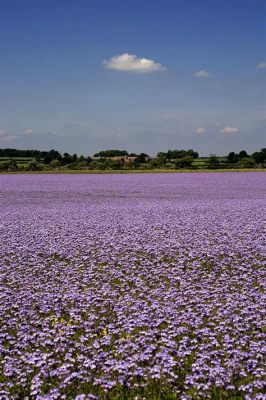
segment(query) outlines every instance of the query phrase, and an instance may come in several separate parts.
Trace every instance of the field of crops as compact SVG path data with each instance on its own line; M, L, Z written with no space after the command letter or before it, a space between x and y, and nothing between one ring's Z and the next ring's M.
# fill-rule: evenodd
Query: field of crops
M0 399L57 400L65 399L86 400L131 400L266 399L264 383L265 379L265 276L266 242L265 227L266 173L245 173L144 174L116 175L1 175L0 180L2 195L0 217L1 230L0 309Z

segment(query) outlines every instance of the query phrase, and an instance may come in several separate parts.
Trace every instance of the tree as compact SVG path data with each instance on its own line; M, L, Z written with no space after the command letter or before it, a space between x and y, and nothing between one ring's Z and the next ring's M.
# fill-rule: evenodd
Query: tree
M78 159L78 157L76 153L74 153L71 158L72 159L72 163L76 163Z
M31 160L33 161L30 161L27 167L28 170L31 171L38 171L43 170L44 165L40 163L35 160Z
M119 156L123 157L124 156L128 156L128 152L125 150L105 150L94 154L94 157L104 157L102 158L111 157L115 157Z
M98 162L98 160L94 160L90 163L89 168L89 169L102 170L106 169L105 163L99 160Z
M166 163L167 157L166 153L164 152L161 152L157 153L157 158L159 161L160 165L164 165Z
M167 154L167 158L168 160L175 159L179 159L185 157L187 154L188 153L184 150L168 150Z
M18 170L18 166L16 161L17 160L11 159L6 161L4 166L5 168L5 170L10 171L14 171Z
M256 165L256 161L253 158L249 157L245 157L241 159L238 163L239 166L243 168L252 168Z
M88 156L88 157L85 158L85 160L88 166L89 166L92 161L92 158Z
M168 160L173 160L180 159L187 156L191 156L194 159L199 157L199 154L193 150L191 149L187 150L169 150L165 153L166 152L159 152L157 155L157 157L162 158L164 158Z
M241 150L243 151L240 151L238 155L239 159L240 160L244 158L248 157L248 155L246 151L245 150Z
M122 169L122 168L124 164L123 160L107 160L106 165L108 168L116 170Z
M150 157L147 154L143 153L142 153L138 155L137 156L134 161L134 165L137 167L141 164L145 163L146 161L146 157Z
M151 168L156 168L162 166L165 162L166 161L162 159L157 157L157 158L152 159L148 162Z
M218 167L220 163L218 157L214 154L210 154L210 156L208 160L208 168L213 169L217 168Z
M10 161L8 160L4 160L6 161L1 161L0 164L0 171L7 171L10 165Z
M62 164L65 165L70 164L72 161L72 159L69 153L64 153L63 156L62 160Z
M16 157L35 158L40 157L41 153L39 150L21 150L9 148L4 148L6 149L0 149L0 157Z
M44 162L46 164L50 164L51 161L56 159L57 160L61 161L62 159L62 158L61 154L57 151L53 149L48 152L44 152L42 153Z
M55 159L54 159L50 162L50 166L52 169L56 169L59 168L61 164L59 160Z
M230 152L227 157L227 161L232 164L234 164L238 162L239 161L239 157L236 153L232 152Z
M266 148L261 149L259 152L256 152L252 154L252 158L254 159L257 164L261 164L265 162L266 162Z
M176 168L187 168L192 166L193 158L192 156L186 156L181 158L177 160L176 159L175 166L176 164Z
M187 156L191 156L193 159L197 159L199 156L198 152L196 152L192 149L190 149L186 151L187 155Z
M88 166L86 161L84 160L86 159L79 161L77 165L77 169L86 169L87 167Z

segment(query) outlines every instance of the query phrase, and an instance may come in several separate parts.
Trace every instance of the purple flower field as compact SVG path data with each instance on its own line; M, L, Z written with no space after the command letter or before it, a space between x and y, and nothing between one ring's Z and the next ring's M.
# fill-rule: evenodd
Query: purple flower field
M266 310L265 303L265 276L266 242L265 228L266 174L262 172L245 173L142 174L114 175L0 175L1 193L0 347L0 399L74 400L131 400L265 399Z

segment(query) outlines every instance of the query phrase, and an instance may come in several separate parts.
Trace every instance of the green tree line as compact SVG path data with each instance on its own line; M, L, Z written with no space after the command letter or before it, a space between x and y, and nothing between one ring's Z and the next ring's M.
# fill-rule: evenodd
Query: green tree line
M129 153L125 150L104 150L94 154L92 157L74 154L64 153L62 154L58 151L53 149L48 151L30 150L22 150L8 148L4 149L0 149L0 170L5 171L26 170L24 171L53 170L62 170L66 169L79 170L83 169L100 170L139 169L194 169L207 168L211 169L226 168L245 168L266 167L266 147L249 155L244 149L238 153L230 152L227 156L219 157L211 153L209 157L199 157L199 153L191 149L187 150L169 150L165 152L158 152L156 157L151 157L145 153Z

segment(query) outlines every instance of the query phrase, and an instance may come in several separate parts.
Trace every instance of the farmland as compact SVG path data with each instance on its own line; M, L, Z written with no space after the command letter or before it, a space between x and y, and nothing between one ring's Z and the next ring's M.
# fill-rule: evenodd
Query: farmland
M262 172L248 172L239 174L215 172L211 174L202 172L190 174L149 174L71 175L57 174L0 175L2 197L1 219L0 322L0 398L4 400L28 399L45 400L69 399L82 400L185 400L264 399L266 339L265 316L265 280L266 240L265 231L266 175Z

